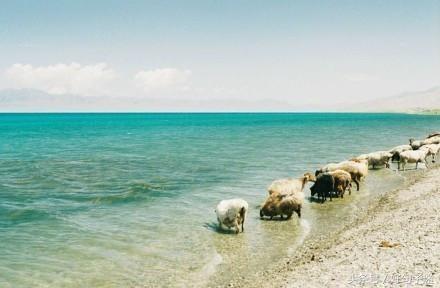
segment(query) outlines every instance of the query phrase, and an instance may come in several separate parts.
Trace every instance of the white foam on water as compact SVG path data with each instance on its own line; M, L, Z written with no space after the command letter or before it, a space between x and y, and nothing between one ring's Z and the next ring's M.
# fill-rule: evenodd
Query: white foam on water
M311 229L311 225L309 221L305 219L300 219L300 226L302 229L301 233L297 238L294 244L287 249L288 256L291 256L297 248L303 244L308 234L310 233Z
M214 251L214 255L213 256L208 263L205 264L201 269L190 276L190 281L186 283L190 283L191 287L205 287L209 279L212 275L214 275L217 270L217 266L220 265L223 261L223 257L216 251ZM181 284L184 285L180 287L187 287L186 284Z

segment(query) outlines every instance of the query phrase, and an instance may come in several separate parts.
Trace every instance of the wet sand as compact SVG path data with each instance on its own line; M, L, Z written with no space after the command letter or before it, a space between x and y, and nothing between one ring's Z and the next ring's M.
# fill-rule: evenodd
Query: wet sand
M368 207L359 211L358 217L340 229L310 240L293 254L273 263L267 263L266 269L253 275L244 275L240 281L225 283L225 287L427 287L439 287L440 279L440 169L438 166L425 171L408 171L404 173L406 183L405 188L392 191L373 199Z

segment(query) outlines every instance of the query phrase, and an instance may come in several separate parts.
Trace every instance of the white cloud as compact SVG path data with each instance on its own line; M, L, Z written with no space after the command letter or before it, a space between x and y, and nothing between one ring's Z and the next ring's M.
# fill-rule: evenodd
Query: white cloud
M189 90L189 83L192 73L190 70L181 70L174 68L161 68L163 69L147 70L140 71L134 75L134 79L137 87L141 88L144 92L178 90Z
M111 88L109 87L116 78L116 73L105 63L100 63L92 65L83 65L76 63L66 64L60 63L54 65L34 67L28 64L15 64L8 68L5 73L7 83L5 88L22 89L37 89L52 94L67 94L88 95L92 96L99 95L105 95L111 93Z

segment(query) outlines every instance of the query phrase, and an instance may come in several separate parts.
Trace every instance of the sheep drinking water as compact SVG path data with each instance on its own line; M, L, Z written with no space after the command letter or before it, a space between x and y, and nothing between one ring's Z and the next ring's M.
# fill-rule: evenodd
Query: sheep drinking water
M227 200L222 200L217 206L215 210L219 224L220 228L226 230L234 227L235 233L239 233L240 228L239 227L241 224L242 233L244 230L244 224L246 216L248 209L248 204L245 200L241 199L231 199Z

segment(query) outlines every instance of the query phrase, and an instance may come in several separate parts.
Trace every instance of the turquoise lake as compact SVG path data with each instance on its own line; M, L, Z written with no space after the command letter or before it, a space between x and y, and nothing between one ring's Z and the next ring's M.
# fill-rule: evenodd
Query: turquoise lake
M258 206L265 200L267 187L275 178L298 177L329 162L341 161L362 153L389 149L396 145L407 144L410 137L423 138L431 132L440 130L440 117L402 114L262 113L221 113L217 114L155 113L149 114L0 114L0 287L198 287L213 286L225 280L246 275L264 267L264 263L282 257L298 247L306 237L312 237L346 220L373 196L396 188L403 183L401 174L389 169L372 171L360 191L346 197L322 204L306 201L301 221L295 216L289 221L263 221L259 219ZM249 202L250 210L243 234L236 235L218 232L214 208L221 199L241 197ZM329 213L340 220L329 221ZM311 193L306 187L305 193L308 197Z

